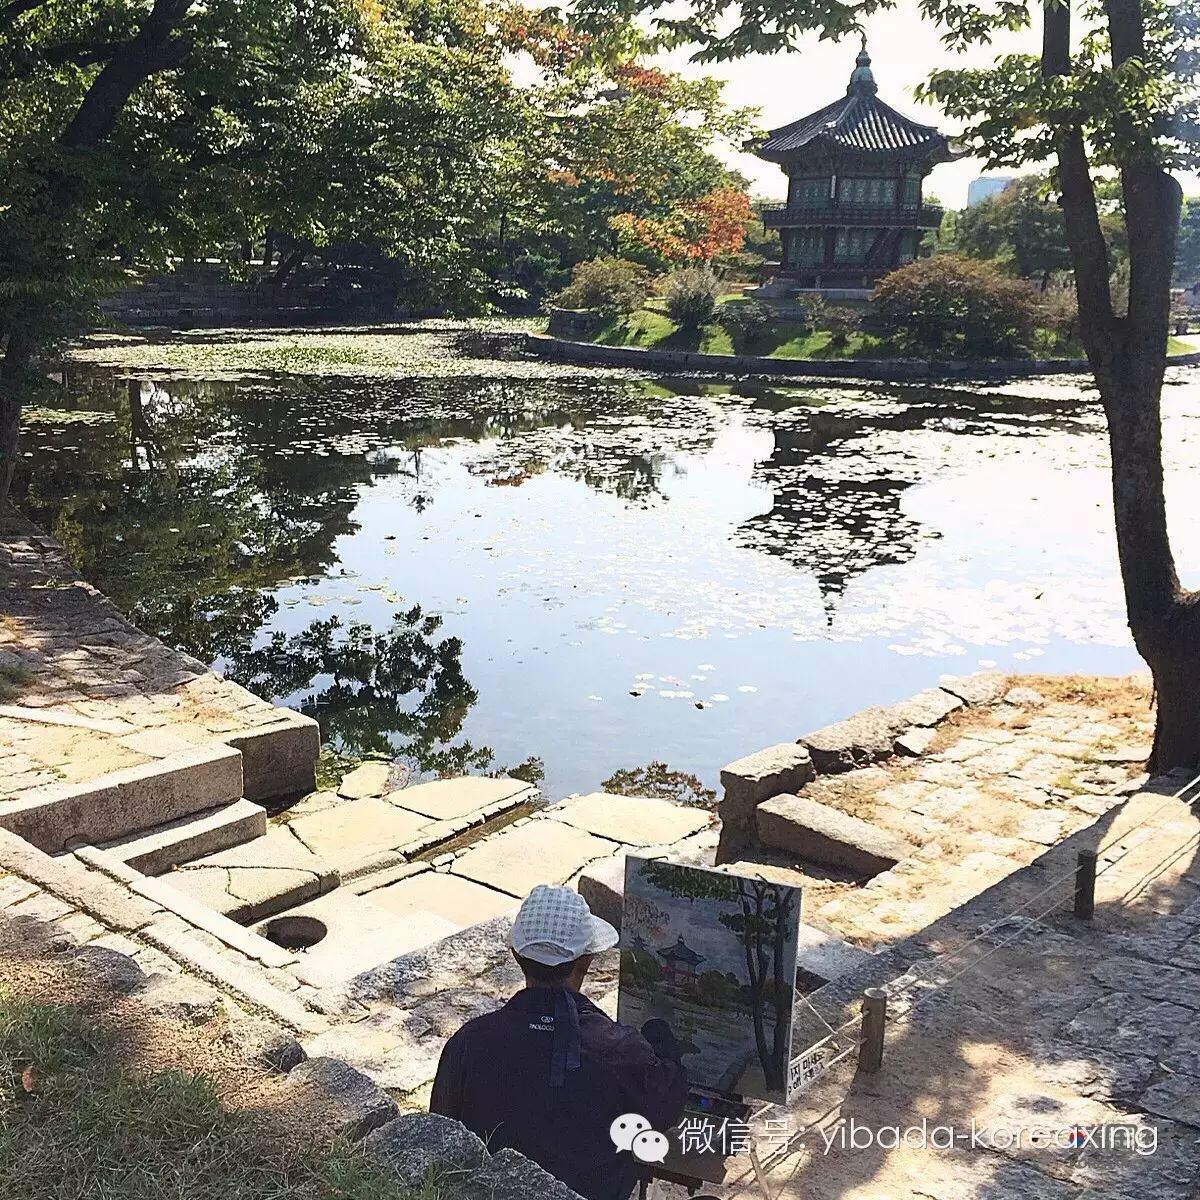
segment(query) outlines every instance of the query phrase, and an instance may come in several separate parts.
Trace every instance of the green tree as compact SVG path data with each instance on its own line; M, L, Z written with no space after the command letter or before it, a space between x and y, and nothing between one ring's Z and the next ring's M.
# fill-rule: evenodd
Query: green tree
M1182 191L1172 172L1194 168L1200 160L1200 4L1195 0L985 0L919 0L923 16L940 24L948 51L989 45L997 34L1041 31L1040 50L1002 55L989 68L936 70L919 93L965 124L967 140L993 169L1052 163L1079 300L1080 332L1105 410L1110 437L1117 546L1132 637L1154 676L1157 698L1157 728L1150 766L1156 770L1200 763L1200 595L1180 585L1168 530L1161 442L1161 399ZM793 48L810 31L834 39L855 33L866 16L894 5L894 0L696 0L683 16L658 0L576 0L582 19L612 21L614 13L653 15L652 27L669 40L698 44L697 57L710 60ZM1096 173L1112 172L1118 182L1129 258L1130 289L1127 308L1113 303L1111 258L1096 181Z
M1175 266L1175 278L1178 283L1189 286L1200 280L1200 197L1191 197L1185 202L1181 216L1179 240Z
M971 257L998 260L1009 265L1020 278L1038 280L1044 292L1053 275L1071 269L1071 259L1066 239L1062 212L1050 193L1048 178L1029 174L1014 180L1003 192L961 212L956 223L957 249Z

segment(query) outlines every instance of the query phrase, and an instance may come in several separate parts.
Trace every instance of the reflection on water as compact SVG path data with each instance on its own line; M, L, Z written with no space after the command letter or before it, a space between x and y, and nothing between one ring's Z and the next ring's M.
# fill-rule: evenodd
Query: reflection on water
M1059 382L1042 397L907 390L770 387L624 378L557 368L447 372L441 343L441 373L399 379L277 376L234 380L124 379L111 371L75 369L30 420L17 500L64 543L78 567L140 625L272 695L316 714L339 749L401 751L421 771L508 766L537 755L545 760L549 796L595 787L616 769L662 759L711 783L725 760L983 663L1018 669L1128 670L1138 665L1125 633L1110 527L1106 450L1097 406ZM1175 512L1185 511L1200 390L1185 378L1167 392L1167 435ZM1182 569L1200 570L1200 535L1181 523L1176 532Z

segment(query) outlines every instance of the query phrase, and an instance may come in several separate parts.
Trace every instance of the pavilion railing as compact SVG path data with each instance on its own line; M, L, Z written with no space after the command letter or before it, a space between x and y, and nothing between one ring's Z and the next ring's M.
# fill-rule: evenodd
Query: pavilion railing
M868 206L843 203L825 202L820 204L794 204L776 203L764 204L761 209L762 220L767 227L774 228L812 224L850 226L876 226L926 229L939 227L945 211L938 207L925 205L914 208Z

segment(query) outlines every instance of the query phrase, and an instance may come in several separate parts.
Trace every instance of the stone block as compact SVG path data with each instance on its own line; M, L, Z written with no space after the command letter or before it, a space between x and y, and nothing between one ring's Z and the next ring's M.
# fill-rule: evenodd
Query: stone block
M801 744L809 750L814 769L821 774L842 773L891 756L895 739L908 725L890 710L882 708L869 708L845 720L822 728L799 739Z
M931 728L914 726L898 737L893 745L895 753L910 757L920 757L926 753L936 738L936 732Z
M189 929L179 927L178 918L171 917L148 927L142 935L147 942L199 977L212 980L225 991L255 1007L261 1008L289 1029L311 1034L325 1027L325 1022L310 1012L292 994L281 991L266 981L259 968L233 960L230 956L212 950L202 944Z
M356 865L411 842L430 824L429 818L403 810L376 796L369 796L295 819L289 823L289 830L315 853L336 866L344 873L352 873Z
M315 769L320 750L320 731L318 723L307 715L280 708L278 719L249 731L228 735L223 740L243 754L244 789L243 794L247 800L258 801L302 794L315 789Z
M1010 689L1005 693L1003 698L1005 703L1019 707L1026 707L1039 708L1044 706L1046 702L1045 697L1034 688L1023 686L1019 686Z
M358 1141L396 1117L399 1111L396 1103L369 1078L345 1063L331 1058L310 1058L293 1069L286 1077L283 1094L295 1110L313 1113L313 1124L333 1130L350 1141Z
M232 1021L229 1031L230 1035L243 1057L255 1065L277 1074L286 1074L306 1060L307 1056L303 1048L292 1034L268 1022L256 1019Z
M942 688L931 688L918 693L907 700L891 706L889 710L902 726L915 726L930 728L937 725L953 712L964 707L964 700Z
M965 676L945 676L939 680L939 687L962 700L965 704L972 707L992 704L1001 699L1007 690L1007 677L999 672L980 672Z
M339 1024L303 1044L312 1061L335 1058L362 1072L380 1087L399 1093L411 1092L434 1078L444 1039L433 1037L427 1024L407 1013L384 1009L360 1021Z
M376 1129L365 1139L364 1148L367 1155L386 1165L404 1187L418 1189L424 1184L450 1172L474 1171L483 1166L487 1157L486 1147L480 1139L459 1122L437 1114L417 1113L403 1115Z
M757 826L760 839L764 845L790 853L805 861L843 868L860 875L873 876L889 869L913 852L914 848L902 840L862 820L803 796L780 796L760 805L757 814Z
M85 783L66 785L57 784L31 790L18 802L0 810L0 825L46 852L59 854L75 838L93 844L103 844L151 827L234 802L242 797L242 759L238 750L221 744L198 747L152 762L102 775Z
M230 848L266 834L267 818L264 808L240 798L231 804L174 821L132 838L109 844L105 847L134 870L150 876L159 875L178 865Z
M759 751L729 764L720 771L720 781L725 793L718 808L723 825L753 830L754 811L759 803L776 795L796 792L816 776L808 748L797 743L782 743Z
M268 967L283 968L295 961L295 955L249 932L245 928L221 914L200 903L165 880L146 878L132 885L134 891L160 905L194 927L203 931L224 945Z
M593 793L564 801L547 812L550 818L562 821L576 829L626 845L642 847L670 844L700 831L710 824L709 814L705 811L676 804L663 799L602 793Z
M451 867L453 873L522 899L539 883L558 885L564 884L589 863L612 854L616 847L613 842L601 839L558 821L542 819L506 830L473 846L457 857Z
M354 800L382 796L387 789L391 776L391 764L376 762L367 762L351 770L342 778L337 789L338 795L345 799Z
M518 904L514 897L449 873L426 871L367 894L372 903L403 918L422 911L432 913L461 928L489 920L502 914L515 912Z
M320 941L304 950L292 972L299 980L319 988L333 986L457 932L460 926L430 912L414 911L403 919L366 897L337 889L319 899L288 911L287 918L306 917L320 922L327 931ZM273 923L269 920L256 928L266 934Z
M622 918L626 863L626 855L620 854L592 863L581 872L577 884L577 889L586 901L593 914L608 922L620 931Z
M483 1168L457 1182L455 1190L456 1200L545 1200L581 1200L577 1193L533 1162L510 1148L505 1148L489 1158Z
M136 931L153 921L161 909L102 875L88 869L71 857L53 858L7 830L0 828L0 865L91 916L110 928L122 932Z
M385 799L400 807L436 820L457 820L483 810L491 810L487 815L494 816L537 798L536 789L527 782L506 777L499 778L469 776L458 778L432 781L386 794Z
M89 945L75 949L70 955L71 961L89 977L100 980L104 987L118 994L125 995L138 991L146 984L148 976L131 956L103 946Z

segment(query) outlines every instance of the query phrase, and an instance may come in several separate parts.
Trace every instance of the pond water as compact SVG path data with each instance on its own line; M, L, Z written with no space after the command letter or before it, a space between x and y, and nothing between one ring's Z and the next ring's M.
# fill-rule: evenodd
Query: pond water
M215 336L101 349L70 366L27 423L16 501L64 543L80 570L139 624L268 694L317 715L334 747L347 753L396 752L418 772L497 769L542 759L548 798L596 788L615 771L661 760L714 786L723 762L956 674L994 665L1013 670L1123 672L1139 667L1124 624L1113 540L1102 414L1077 380L962 391L716 383L485 359L455 331L424 328L390 335L304 334L255 342ZM1177 515L1196 511L1200 376L1177 373L1165 396L1171 505ZM1179 518L1175 532L1181 571L1200 572L1200 528Z

